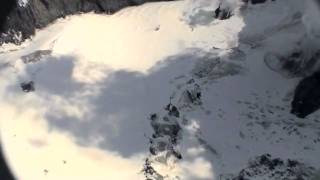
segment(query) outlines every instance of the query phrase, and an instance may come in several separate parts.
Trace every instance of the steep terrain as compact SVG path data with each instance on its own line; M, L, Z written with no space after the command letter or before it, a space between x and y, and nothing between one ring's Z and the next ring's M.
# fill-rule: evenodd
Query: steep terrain
M244 3L240 1L189 0L184 1L149 3L140 6L127 8L112 15L89 13L67 16L40 30L30 39L19 45L3 44L0 49L0 105L4 113L0 114L1 132L5 153L9 163L16 176L21 179L107 179L126 180L137 179L160 180L263 180L310 180L320 169L320 138L320 113L318 109L318 79L317 68L318 50L316 44L317 26L310 25L312 14L307 12L305 3L299 0L284 0Z
M0 23L1 29L0 44L7 42L21 43L24 39L28 38L35 33L35 29L40 29L45 27L56 19L64 17L68 15L75 14L90 12L112 14L121 9L130 6L135 6L140 5L147 2L155 2L159 0L19 0L17 4L7 5L10 7L5 7L4 11L10 10L10 11L6 18L6 21L0 21L4 23ZM172 1L170 0L161 0L162 1ZM1 16L5 18L5 15ZM4 3L5 4L11 4L9 3Z

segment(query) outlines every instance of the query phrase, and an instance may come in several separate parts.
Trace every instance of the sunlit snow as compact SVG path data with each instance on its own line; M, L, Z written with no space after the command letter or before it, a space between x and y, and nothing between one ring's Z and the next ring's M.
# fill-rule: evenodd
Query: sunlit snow
M313 137L320 132L320 125L314 121L320 118L319 111L304 120L299 119L290 114L289 108L293 90L299 79L286 77L268 67L263 60L265 53L285 54L294 49L290 46L300 41L308 33L300 15L304 12L300 0L287 0L271 2L242 10L235 1L230 0L226 3L235 13L229 20L219 20L199 16L199 10L211 11L219 5L218 1L197 1L191 0L147 4L122 10L113 15L100 15L92 13L69 16L64 19L59 19L44 29L36 31L36 35L19 46L7 44L0 47L0 112L1 136L10 165L19 179L35 180L80 179L100 179L121 180L144 179L142 171L144 160L149 154L149 138L152 133L149 116L154 113L166 117L164 107L171 102L179 107L182 128L181 139L176 148L181 151L183 159L179 161L169 161L167 165L155 164L157 171L171 179L179 177L184 180L219 179L225 174L235 173L246 166L248 159L266 152L279 157L300 159L316 168L320 168L320 159L314 158L318 156L320 151L320 143L315 143ZM305 120L305 125L299 130L299 134L289 134L283 127L297 124ZM201 92L201 100L190 103L184 96L191 92ZM34 82L34 91L27 93L21 90L20 83Z

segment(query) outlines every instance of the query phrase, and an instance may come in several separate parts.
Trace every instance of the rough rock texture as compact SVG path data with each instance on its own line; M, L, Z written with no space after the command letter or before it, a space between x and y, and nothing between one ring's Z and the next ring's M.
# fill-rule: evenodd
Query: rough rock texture
M223 9L223 7L222 9L220 5L215 11L214 13L215 15L213 16L217 19L224 20L229 19L232 15L232 13L230 9L226 8Z
M139 5L146 2L155 2L160 0L29 0L28 4L25 7L12 4L10 6L10 11L8 15L6 21L4 18L1 24L0 44L7 42L13 42L17 44L34 34L35 29L39 29L44 27L58 18L65 17L63 16L84 12L88 12L93 11L99 13L113 13L125 7L130 6ZM163 1L173 1L171 0L161 0ZM4 17L7 15L5 13Z
M245 180L264 179L287 180L305 180L310 179L313 174L315 170L314 168L296 160L288 159L284 160L280 158L274 158L269 154L264 154L257 157L250 161L248 167L243 169L236 175L224 175L219 179L226 180Z

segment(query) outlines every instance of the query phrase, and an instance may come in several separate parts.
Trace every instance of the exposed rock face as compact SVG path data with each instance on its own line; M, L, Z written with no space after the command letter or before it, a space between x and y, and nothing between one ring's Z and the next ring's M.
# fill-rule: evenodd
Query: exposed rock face
M25 6L19 6L17 3L8 5L11 9L6 19L1 20L3 23L0 24L1 28L0 40L0 44L7 42L13 42L17 44L34 34L35 29L39 29L44 27L58 18L65 17L63 16L84 12L88 12L93 11L99 13L113 13L125 7L130 6L139 5L146 2L155 2L160 0L29 0ZM173 1L171 0L161 0L163 1ZM6 14L3 15L6 17Z
M263 3L267 1L265 0L251 0L251 3L254 4Z
M288 78L297 77L304 77L310 75L314 72L318 70L320 68L320 64L318 60L320 57L320 52L319 50L311 56L301 50L297 50L299 51L295 51L288 55L284 56L279 55L272 53L267 53L264 58L264 61L268 68Z
M228 19L232 16L232 14L231 10L227 9L229 8L222 9L220 5L215 11L214 13L215 15L214 17L217 19L223 20Z
M295 93L294 98L291 105L292 105L291 113L295 114L297 117L304 118L310 114L314 112L320 108L320 70L312 75L303 79L298 85L295 90Z
M247 180L262 179L266 179L285 180L283 179L292 180L305 180L309 179L313 175L315 170L314 168L296 160L290 159L273 158L270 154L263 154L263 155L256 157L248 163L248 167L241 170L238 174L234 175L230 174L231 175L225 175L221 176L221 180Z

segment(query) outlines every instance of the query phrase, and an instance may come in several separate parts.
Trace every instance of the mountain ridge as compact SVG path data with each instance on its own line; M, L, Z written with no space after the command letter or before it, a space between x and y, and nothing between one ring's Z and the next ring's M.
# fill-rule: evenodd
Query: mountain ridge
M40 29L45 27L56 19L65 17L65 16L74 14L90 12L103 13L112 14L126 7L140 5L149 2L170 1L174 0L30 0L22 4L15 2L8 3L3 9L5 11L9 14L3 13L0 25L0 44L6 43L10 43L19 44L34 34L36 29Z

